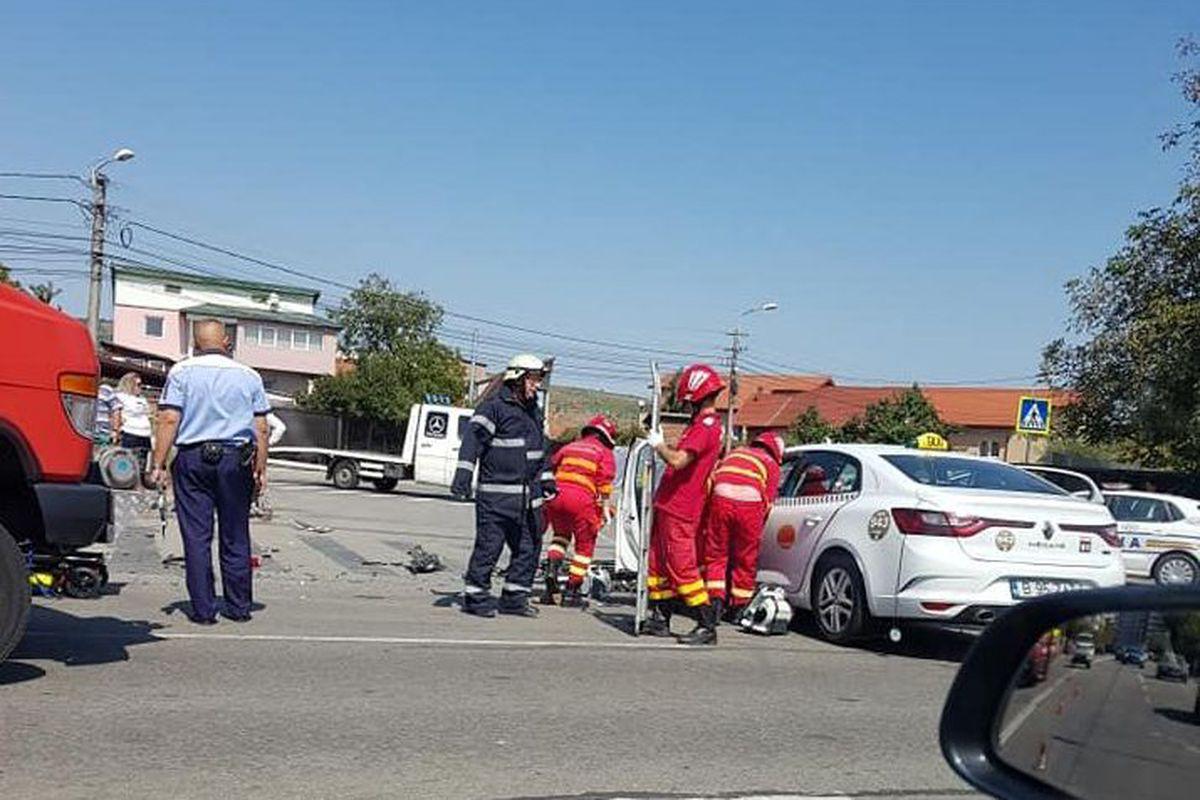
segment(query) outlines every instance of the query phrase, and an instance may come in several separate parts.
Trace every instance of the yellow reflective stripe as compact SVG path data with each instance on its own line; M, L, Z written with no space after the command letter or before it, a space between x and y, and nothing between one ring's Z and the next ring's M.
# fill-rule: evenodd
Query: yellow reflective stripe
M599 486L598 489L598 493L606 496L611 495L613 491L613 487L611 483L607 483Z
M732 466L723 466L718 468L714 474L716 476L724 474L736 474L754 479L765 489L766 485L766 479L757 472Z
M576 553L572 559L574 562L579 563L585 566L590 564L593 558L583 555Z
M664 584L667 582L667 578L663 577L653 576L647 576L647 587L656 587Z
M743 598L748 598L752 597L754 593L753 590L742 589L737 587L733 587L731 592L734 597Z
M568 482L577 484L583 486L593 492L596 491L595 483L588 477L574 473L560 471L555 478L557 482Z
M707 593L703 591L685 597L684 600L687 606L692 607L709 603L709 597Z
M724 580L712 580L708 581L707 580L705 585L707 589L719 589L723 590L726 588L726 584Z
M552 543L547 549L547 553L557 553L561 555L565 555L567 549L563 545L556 543Z
M766 480L768 473L766 466L755 456L749 453L742 451L735 451L728 456L727 460L737 459L750 464L753 469L761 475L762 479Z
M560 463L562 465L568 465L578 467L594 473L598 471L599 465L595 462L587 459L576 457L564 457Z
M680 594L686 595L698 591L703 591L704 587L704 583L703 580L698 580L678 586L677 588Z
M668 589L664 590L652 591L648 593L649 600L656 600L671 599L675 597L675 591Z
M573 564L569 568L569 572L571 575L582 576L587 573L587 568Z

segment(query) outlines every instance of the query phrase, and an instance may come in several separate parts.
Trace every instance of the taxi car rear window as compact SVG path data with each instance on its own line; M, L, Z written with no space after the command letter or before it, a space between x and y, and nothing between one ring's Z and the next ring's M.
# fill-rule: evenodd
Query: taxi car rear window
M1064 496L1070 496L1067 492L1051 483L1017 468L994 462L953 457L899 454L881 456L885 460L911 479L921 484L940 487L1034 493Z

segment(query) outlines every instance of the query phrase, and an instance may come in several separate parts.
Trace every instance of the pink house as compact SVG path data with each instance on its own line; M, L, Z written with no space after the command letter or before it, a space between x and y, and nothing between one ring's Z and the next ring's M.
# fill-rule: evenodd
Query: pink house
M117 345L153 354L175 361L190 355L192 347L191 327L198 320L217 319L224 322L233 344L233 357L259 371L269 392L286 395L308 392L313 377L334 374L339 326L315 313L319 291L294 286L220 278L150 268L121 266L113 268L113 342Z

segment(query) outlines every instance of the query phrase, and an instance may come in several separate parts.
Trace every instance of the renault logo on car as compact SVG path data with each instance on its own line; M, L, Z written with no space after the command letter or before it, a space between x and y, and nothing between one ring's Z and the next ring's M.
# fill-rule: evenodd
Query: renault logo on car
M1043 526L1042 531L1044 538L1048 541L1052 539L1054 534L1054 530L1053 525L1050 521L1046 521Z

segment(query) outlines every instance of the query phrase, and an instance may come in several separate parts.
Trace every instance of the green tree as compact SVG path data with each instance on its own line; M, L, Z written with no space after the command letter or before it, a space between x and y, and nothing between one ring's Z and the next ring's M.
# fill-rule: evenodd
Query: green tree
M442 319L442 309L420 294L399 292L386 278L373 273L362 281L330 316L343 325L340 347L354 359L354 366L343 375L320 378L315 382L312 393L296 398L302 407L334 414L343 414L371 421L396 425L405 420L412 405L423 400L427 394L447 395L458 400L465 393L465 375L458 354L435 339L435 333Z
M40 301L49 305L53 303L56 297L62 293L61 288L55 287L52 281L48 281L45 283L37 284L26 287L27 291Z
M1176 76L1195 116L1163 137L1165 148L1187 148L1188 167L1174 202L1168 208L1155 208L1140 214L1138 221L1126 231L1124 246L1103 265L1066 284L1071 313L1067 337L1053 341L1043 351L1042 374L1051 385L1073 391L1076 399L1059 417L1068 434L1089 444L1114 444L1124 457L1148 466L1200 470L1200 71L1192 67ZM1181 54L1190 61L1200 55L1195 42L1181 43Z
M7 284L18 288L20 285L18 281L12 277L9 267L2 262L0 262L0 283Z
M823 443L827 441L840 441L841 433L838 427L828 422L822 418L816 408L809 406L789 430L786 437L788 444L808 444Z
M914 383L912 387L866 407L862 415L854 417L841 428L842 441L909 445L922 433L931 432L946 436L953 432L953 428L941 421L934 407Z

